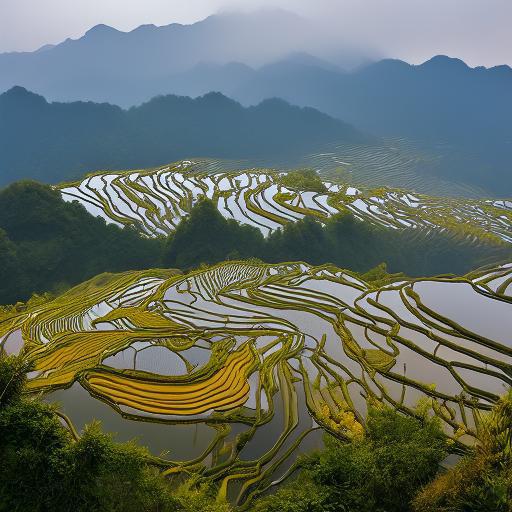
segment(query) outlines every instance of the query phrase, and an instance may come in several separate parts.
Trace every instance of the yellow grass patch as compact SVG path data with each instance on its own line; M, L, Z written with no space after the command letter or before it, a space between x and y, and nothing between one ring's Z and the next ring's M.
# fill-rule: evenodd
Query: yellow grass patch
M171 415L196 415L212 410L228 410L243 405L249 397L249 387L247 377L254 362L254 355L250 345L246 344L243 348L235 352L228 357L224 366L211 376L201 381L193 383L185 383L153 381L126 375L118 375L105 372L90 371L86 374L85 381L92 392L104 397L117 404L127 406L148 413Z

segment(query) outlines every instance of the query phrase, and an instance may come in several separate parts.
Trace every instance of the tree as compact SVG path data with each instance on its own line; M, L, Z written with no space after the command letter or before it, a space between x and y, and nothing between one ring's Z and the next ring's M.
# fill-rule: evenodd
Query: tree
M67 512L71 510L79 512L173 512L183 509L171 488L152 463L148 451L132 443L115 443L111 436L103 433L97 423L91 424L77 441L62 424L54 406L23 396L26 371L30 369L21 357L0 357L0 511Z
M189 216L181 221L174 234L170 237L164 253L164 263L168 266L186 269L197 267L202 263L211 264L223 261L229 256L241 258L258 257L262 250L264 240L262 234L258 229L245 225L240 225L234 220L227 220L221 215L216 206L211 200L203 198L193 207Z
M17 249L15 245L7 236L4 230L0 229L0 281L1 285L0 300L6 303L13 303L17 301L20 296L27 288L28 283L20 267L20 261Z
M280 489L273 495L260 499L253 510L260 512L313 512L336 511L379 512L406 512L411 510L410 502L421 487L434 478L439 468L439 464L446 455L446 439L437 421L426 416L422 419L407 417L391 409L369 409L366 434L362 439L355 439L350 442L341 441L330 435L325 436L325 449L302 460L300 474L296 480Z
M298 478L271 496L263 498L256 503L254 510L258 512L317 512L340 511L375 512L405 512L410 510L410 502L421 487L435 477L440 463L446 455L446 442L439 423L425 416L421 419L406 417L391 409L370 409L367 421L367 432L365 437L347 442L341 441L330 435L325 437L325 449L303 460Z
M0 303L5 304L27 299L33 292L57 291L83 281L101 272L146 268L160 265L163 242L159 239L144 238L130 227L122 229L114 225L107 225L103 219L92 217L81 204L65 202L58 191L36 182L23 181L0 190L0 275L2 285L0 289Z

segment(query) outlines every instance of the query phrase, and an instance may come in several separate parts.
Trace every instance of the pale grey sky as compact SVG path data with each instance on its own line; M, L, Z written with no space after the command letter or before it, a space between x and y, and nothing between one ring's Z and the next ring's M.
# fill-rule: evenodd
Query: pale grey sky
M482 65L512 64L512 0L184 0L0 0L0 52L33 50L47 43L57 43L69 37L78 38L92 26L101 23L126 31L147 23L162 25L174 22L192 23L222 10L250 10L266 7L281 8L295 12L321 25L324 32L336 42L336 38L354 45L374 49L379 55L400 58L415 63L421 62L436 54L445 54L462 58L471 66Z

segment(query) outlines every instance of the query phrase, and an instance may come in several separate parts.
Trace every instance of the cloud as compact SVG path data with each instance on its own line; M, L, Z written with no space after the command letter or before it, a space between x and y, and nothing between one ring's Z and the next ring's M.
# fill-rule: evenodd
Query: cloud
M324 33L328 34L333 42L338 39L352 42L355 46L371 48L386 56L400 58L415 63L422 62L437 54L446 54L462 58L471 65L494 65L502 63L512 64L512 0L314 0L283 0L263 2L269 5L278 3L281 7L291 9L322 25Z

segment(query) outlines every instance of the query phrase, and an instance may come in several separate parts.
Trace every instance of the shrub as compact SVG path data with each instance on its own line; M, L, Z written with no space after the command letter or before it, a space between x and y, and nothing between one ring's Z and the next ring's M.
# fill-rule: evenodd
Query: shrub
M289 188L304 191L310 191L322 193L322 192L326 192L326 188L319 175L312 169L301 169L297 170L291 171L281 177L281 184Z
M0 462L0 511L61 512L75 511L80 512L171 512L183 509L178 499L172 495L172 489L156 468L152 466L148 452L134 443L115 443L112 437L102 432L98 424L94 423L85 430L78 442L62 424L54 407L22 395L27 365L20 357L0 357Z
M410 502L420 488L435 477L440 463L446 456L446 441L438 421L426 417L422 420L404 416L390 409L370 409L367 421L367 435L361 439L356 439L349 443L343 442L329 435L325 439L325 449L303 460L298 478L271 496L260 499L255 506L255 511L314 512L321 511L398 512L410 510Z
M420 492L413 502L415 512L512 512L512 391L509 392L499 400L491 413L483 418L479 431L479 442L471 454L461 459L457 465L440 475Z

